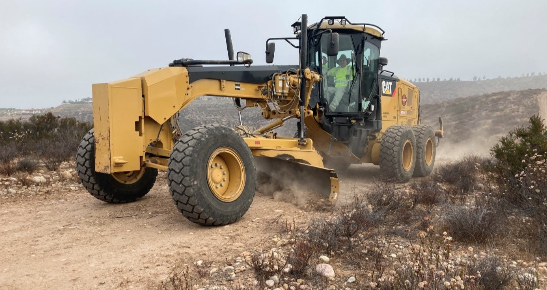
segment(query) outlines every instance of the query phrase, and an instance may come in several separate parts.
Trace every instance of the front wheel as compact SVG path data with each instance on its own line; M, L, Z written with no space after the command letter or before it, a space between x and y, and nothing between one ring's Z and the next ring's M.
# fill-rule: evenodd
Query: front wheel
M398 182L406 182L410 180L413 174L416 164L416 139L412 129L406 126L392 126L387 129L383 135L380 147L380 160L379 164L384 176L393 181Z
M128 172L121 172L110 174L99 173L95 171L95 146L94 131L92 128L83 138L79 145L76 158L78 175L84 186L92 196L100 200L110 203L126 203L135 201L146 195L154 185L157 175L157 170L152 168L141 168L141 170Z
M185 133L176 143L170 155L168 166L168 179L171 195L179 211L192 222L202 225L223 225L233 223L245 214L249 208L254 197L256 186L256 171L254 159L250 150L242 138L235 132L229 128L218 125L207 125L195 128Z

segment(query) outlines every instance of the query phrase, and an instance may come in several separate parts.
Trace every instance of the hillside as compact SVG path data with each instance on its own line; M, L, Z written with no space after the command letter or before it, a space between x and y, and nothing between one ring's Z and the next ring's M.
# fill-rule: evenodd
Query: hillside
M86 121L91 122L93 121L92 110L92 103L78 103L72 104L66 103L51 109L45 111L50 112L57 116L68 117L73 117L81 121Z
M547 89L547 75L540 75L511 78L502 78L472 81L443 81L421 82L413 82L420 88L421 96L421 100L422 104L431 104L453 99L471 96L489 94L507 91L517 91L531 89Z
M506 135L508 131L527 124L529 117L540 112L538 102L538 97L542 97L543 103L547 97L547 90L541 89L528 89L530 90L501 92L444 101L436 104L424 104L421 109L422 123L438 128L438 117L442 117L444 122L445 137L440 142L439 152L455 157L462 154L489 154L489 149L498 141L500 137Z

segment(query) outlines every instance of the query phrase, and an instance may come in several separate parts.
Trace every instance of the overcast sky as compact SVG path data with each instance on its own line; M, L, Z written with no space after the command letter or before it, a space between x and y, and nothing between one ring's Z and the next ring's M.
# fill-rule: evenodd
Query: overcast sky
M308 14L309 23L313 23L328 15L344 15L351 21L377 24L386 31L381 54L390 60L387 68L405 79L425 78L459 78L469 80L476 76L491 78L522 75L528 73L547 72L547 0L485 0L343 1L246 1L242 0L220 1L202 1L134 0L128 1L100 0L87 1L71 0L0 0L0 108L45 108L60 105L62 101L91 97L91 83L108 82L126 78L151 68L167 66L172 60L187 57L198 59L227 59L223 29L230 27L235 50L252 53L255 65L265 64L265 40L270 37L292 36L291 24L304 13ZM298 52L282 43L277 43L275 64L297 64Z

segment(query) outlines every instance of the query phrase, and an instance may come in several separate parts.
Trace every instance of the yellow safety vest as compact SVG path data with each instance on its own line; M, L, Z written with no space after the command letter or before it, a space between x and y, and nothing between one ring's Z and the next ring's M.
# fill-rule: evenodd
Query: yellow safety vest
M348 81L352 79L352 77L353 79L351 66L347 65L345 66L347 67L336 67L330 70L327 74L331 76L334 75L335 85L335 87L345 87L348 85Z

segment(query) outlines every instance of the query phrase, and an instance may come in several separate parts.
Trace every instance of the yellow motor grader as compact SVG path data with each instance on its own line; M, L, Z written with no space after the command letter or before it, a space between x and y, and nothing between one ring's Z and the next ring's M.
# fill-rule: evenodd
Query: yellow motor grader
M357 163L378 163L382 172L396 182L406 182L413 176L430 175L434 165L436 149L436 137L443 137L442 120L440 131L419 124L419 91L417 87L383 69L388 60L379 55L384 31L376 25L364 23L352 23L343 16L326 17L310 26L305 13L293 26L295 37L271 38L266 41L266 63L273 63L276 41L285 41L299 51L299 65L271 65L253 66L250 54L238 51L236 60L229 30L225 30L229 60L195 60L187 58L175 60L167 67L152 69L124 80L93 85L93 106L94 128L84 136L77 153L77 170L84 187L95 197L109 203L133 202L147 194L155 182L158 170L166 170L171 195L179 211L192 222L204 225L222 225L232 223L244 215L252 203L257 183L256 163L266 163L270 171L283 170L282 164L299 168L302 182L307 181L308 190L317 192L334 203L340 197L339 180L333 168L344 168ZM260 107L262 118L274 120L264 127L238 134L231 128L216 124L201 126L182 133L179 126L179 116L190 103L200 96L231 97L239 110L249 107ZM281 137L271 131L281 126L289 119L297 119L297 137Z

